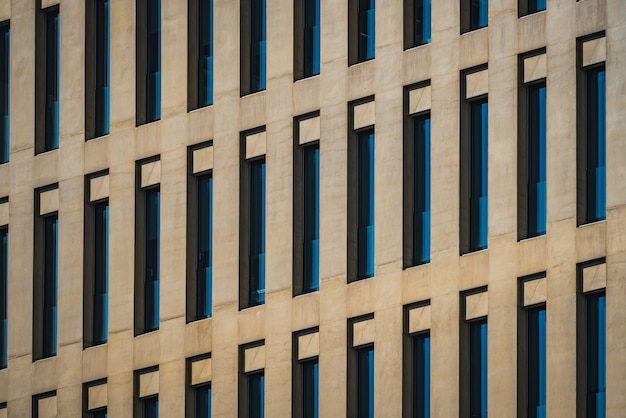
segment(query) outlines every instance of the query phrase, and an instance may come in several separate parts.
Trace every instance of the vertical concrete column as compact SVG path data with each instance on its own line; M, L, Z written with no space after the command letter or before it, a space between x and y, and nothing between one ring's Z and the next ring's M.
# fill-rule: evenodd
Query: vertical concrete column
M188 1L161 1L161 8L161 66L162 70L161 85L162 92L161 107L162 120L166 120L175 114L181 116L187 109L187 28L188 22L187 9ZM215 32L221 31L221 26L216 26ZM182 136L180 132L178 136Z
M135 86L136 74L135 70L136 58L135 28L136 22L136 1L125 1L111 2L110 9L110 95L110 110L111 134L123 127L135 127Z

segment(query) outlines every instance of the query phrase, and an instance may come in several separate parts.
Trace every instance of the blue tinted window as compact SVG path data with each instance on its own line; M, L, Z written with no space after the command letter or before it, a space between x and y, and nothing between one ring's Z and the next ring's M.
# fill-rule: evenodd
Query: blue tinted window
M430 115L413 118L413 208L412 212L413 220L413 265L423 264L430 261Z
M248 382L248 418L264 418L264 373L256 373L247 376Z
M160 0L146 0L146 15L147 19L146 26L147 33L146 54L146 72L145 76L146 90L146 122L151 122L160 119L161 103L161 4Z
M7 23L0 28L0 164L9 161L10 147L10 57L10 29Z
M250 194L249 199L249 249L250 253L249 268L249 306L259 305L265 303L265 218L266 202L265 189L266 179L265 181L266 168L264 159L259 159L249 163L250 180L249 185Z
M212 202L212 174L206 174L198 177L197 182L197 251L196 258L197 262L196 271L196 314L197 318L203 318L210 317L212 313Z
M486 99L470 102L470 203L470 252L487 248L488 218L488 104Z
M303 28L304 32L303 37L304 45L303 49L304 55L304 77L309 77L320 73L320 0L304 0L304 23Z
M319 413L318 401L319 393L319 382L318 359L307 361L302 363L302 388L303 392L302 397L302 418L317 418Z
M7 297L8 289L8 236L8 227L4 227L0 229L0 368L6 368L8 364L8 318L7 313L8 295Z
M546 418L546 311L544 306L527 310L527 325L528 361L527 368L528 377L527 381L528 399L528 418Z
M151 398L146 398L141 401L142 405L142 418L158 418L158 399L156 396Z
M587 87L586 96L586 110L587 114L586 127L586 179L587 199L586 206L587 222L591 222L605 219L606 215L606 99L605 72L603 68L586 70Z
M374 418L374 347L365 347L357 350L357 408L357 416L361 418Z
M411 336L412 364L412 385L411 389L412 401L412 418L430 418L430 333L423 333Z
M96 411L89 414L89 417L92 418L107 418L107 411L105 408L104 410Z
M109 249L108 226L109 210L108 201L94 206L94 256L93 311L93 343L97 344L106 343L108 335L108 255Z
M602 294L593 294L586 296L587 320L587 373L586 396L587 418L604 418L606 415L606 298L603 292Z
M250 0L250 93L265 90L266 86L266 7L265 0Z
M57 321L58 277L58 220L56 215L50 216L44 218L44 236L43 295L43 347L42 358L55 356L57 351Z
M375 58L375 0L358 0L358 62L366 61Z
M469 386L470 390L470 417L487 418L487 362L488 358L487 353L487 319L482 320L469 323L469 363L470 361L469 374L470 382Z
M431 41L431 0L413 0L413 46L417 46L430 43Z
M193 388L194 394L194 418L211 418L211 389L210 385L204 385Z
M96 15L95 24L95 108L95 137L106 135L109 133L110 117L110 88L109 84L110 76L110 17L109 0L95 0L95 11Z
M527 200L528 204L527 211L527 218L528 237L546 234L546 228L546 90L545 83L527 86L527 100L528 104L527 113L527 165Z
M374 134L373 130L358 133L358 219L357 242L357 279L372 277L374 274Z
M198 29L198 63L198 106L200 107L209 105L213 103L213 0L198 0L198 15L197 19Z
M60 72L60 37L59 14L58 6L45 13L45 105L45 127L44 152L59 148L59 94Z
M482 28L488 26L488 0L470 0L470 30L474 30Z
M303 235L304 240L303 247L303 292L315 291L319 289L319 144L310 145L303 148L303 222L304 220Z
M154 188L145 191L145 245L144 294L144 332L152 331L159 328L159 271L160 249L160 193L158 188Z
M528 14L534 13L545 10L546 8L546 0L528 0L527 9Z

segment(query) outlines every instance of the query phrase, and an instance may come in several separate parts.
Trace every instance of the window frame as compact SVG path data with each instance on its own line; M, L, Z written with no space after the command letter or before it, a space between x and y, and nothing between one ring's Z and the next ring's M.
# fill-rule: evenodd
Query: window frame
M315 327L293 333L292 354L293 352L292 377L292 418L319 418L319 354L301 359L299 359L299 337L309 334L319 333L319 327ZM313 400L307 399L307 387L305 367L314 363L316 367L316 374L314 378L316 386L314 389ZM315 409L312 414L305 412L306 405L311 402L316 402Z
M187 101L188 111L192 111L213 105L214 93L214 0L188 0L188 63L187 67L188 77L188 94ZM207 61L202 62L201 57L203 48L201 40L204 34L210 39L208 45L209 52L203 58ZM202 89L202 69L206 66L207 74L209 75L205 89ZM209 28L204 28L206 23ZM204 49L208 48L205 44Z
M431 355L430 351L431 343L431 328L412 332L410 330L410 310L429 307L431 303L429 299L404 306L403 313L404 328L403 339L403 371L402 375L403 387L403 393L402 414L403 418L425 418L430 417L431 391ZM415 371L421 369L415 364L416 354L416 348L415 343L417 339L424 339L425 345L428 344L428 350L423 352L424 358L424 364L428 366L422 369L424 375L422 399L418 396L416 400L417 387L419 384ZM420 405L420 398L422 402Z
M162 7L161 0L136 0L136 123L136 127L161 120L162 68ZM150 32L152 26L156 26L154 31ZM150 21L153 17L157 21ZM156 13L152 8L157 8Z
M108 135L110 131L110 38L110 0L86 0L85 5L85 141Z
M0 22L0 93L0 164L4 164L10 162L10 69L11 58L10 49L10 20Z
M8 304L9 250L9 225L1 225L0 228L0 369L4 369L8 367ZM7 204L9 198L1 198L0 204Z
M267 8L266 0L241 0L240 5L240 97L267 90ZM254 45L258 48L258 80L256 80L255 68L256 63ZM253 18L257 13L258 9L262 10L260 22ZM255 34L259 36L260 39L254 40Z
M432 40L432 0L403 0L404 14L404 50L430 44ZM418 41L416 22L418 13L416 11L418 3L421 3L422 15L422 28L421 35L422 39Z
M320 8L321 0L294 0L294 70L294 81L313 77L320 74L321 61ZM314 8L312 19L309 13ZM310 3L315 3L313 8ZM311 20L314 20L311 26Z
M354 333L353 332L354 324L363 321L374 320L374 313L348 319L348 329L347 378L347 417L355 416L368 418L373 418L375 410L375 342L369 342L355 346L353 342ZM362 377L361 362L364 353L371 356L371 361L368 357L367 378L367 383ZM365 389L368 395L364 402L361 397ZM362 385L366 382L366 386Z

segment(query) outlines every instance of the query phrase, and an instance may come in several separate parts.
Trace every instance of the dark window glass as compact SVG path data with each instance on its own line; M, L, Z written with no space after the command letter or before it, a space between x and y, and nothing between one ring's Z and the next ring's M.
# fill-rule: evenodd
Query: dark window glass
M108 236L109 214L109 209L108 202L104 202L94 206L94 261L93 306L93 344L101 344L106 342L108 337L108 263L109 241Z
M528 346L527 371L527 378L528 404L527 408L528 418L546 418L546 314L545 305L527 310L527 342Z
M43 151L53 150L59 148L59 94L60 72L60 38L59 15L58 7L55 7L45 13L45 126L44 147Z
M405 17L405 23L408 27L405 30L405 48L409 48L430 43L431 41L431 0L405 0L405 12L410 15Z
M522 16L534 13L541 11L546 10L546 0L520 0L520 15Z
M248 391L248 418L264 418L264 375L262 372L248 375L247 377Z
M210 105L213 103L213 0L199 0L198 3L198 64L198 107Z
M144 30L137 32L137 125L153 122L160 119L161 115L161 0L139 0L137 10L137 27Z
M250 227L249 232L249 245L250 249L249 272L249 306L259 305L265 303L265 195L265 175L266 171L264 158L249 162L249 169L250 176L249 187L250 192L249 199L249 223Z
M155 330L159 328L159 271L160 249L160 195L159 188L145 190L145 252L144 256L145 264L144 270L145 274L144 279L144 331L147 332Z
M107 413L106 409L104 410L92 412L89 415L90 418L107 418Z
M430 418L430 333L421 333L411 337L411 404L412 418Z
M0 164L5 163L9 161L10 147L10 30L8 22L0 27Z
M318 359L306 361L301 364L302 370L302 391L303 389L302 398L302 418L317 418L319 413L318 405L319 389Z
M375 0L358 0L358 62L366 61L375 58Z
M527 87L527 168L527 236L531 237L545 234L546 230L546 90L545 83L532 85Z
M470 417L483 418L487 418L487 319L481 320L469 323L469 374L470 382L469 386L470 392Z
M211 418L211 389L210 385L201 385L203 386L193 387L194 397L194 418Z
M303 48L303 76L304 78L316 75L320 73L320 0L303 0Z
M142 408L142 418L158 418L158 397L152 397L150 398L146 398L141 400Z
M413 206L412 210L413 234L413 240L412 265L416 265L426 263L430 261L430 115L412 118L413 130Z
M110 16L109 0L94 0L86 3L87 16L86 35L86 132L87 140L109 134L110 116Z
M356 375L357 383L357 416L360 418L374 418L374 346L361 348L356 350L357 362L357 371Z
M469 31L474 30L482 28L487 27L488 23L488 0L470 0L470 26Z
M212 194L213 182L211 173L197 177L197 253L196 258L197 262L196 275L196 314L197 318L206 318L211 316L212 312L212 205L213 207Z
M58 278L58 220L56 215L50 216L44 218L44 236L43 295L43 343L42 358L56 356L57 346L57 300Z
M373 277L374 273L374 133L372 129L358 134L358 204L357 254L357 279Z
M8 364L8 318L7 313L8 295L8 236L8 227L4 227L0 229L0 368L6 368Z
M586 296L586 322L587 346L586 371L587 375L586 394L586 418L604 418L606 415L606 298L604 293L599 294L591 294Z
M606 215L606 96L605 72L604 68L594 68L586 71L586 159L586 205L587 223L605 219Z
M470 174L470 195L469 216L470 220L469 233L469 252L487 248L488 218L488 106L487 99L470 101L470 160L469 164Z
M303 216L303 276L303 293L319 290L319 144L310 145L303 148Z
M266 86L266 7L265 0L250 0L250 14L251 18L250 25L250 93L265 90Z

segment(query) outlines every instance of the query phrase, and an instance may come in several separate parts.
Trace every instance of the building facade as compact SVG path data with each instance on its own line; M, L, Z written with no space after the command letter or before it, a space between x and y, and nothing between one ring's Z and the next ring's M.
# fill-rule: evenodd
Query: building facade
M17 417L401 417L622 417L626 415L626 7L624 0L347 0L0 0L0 416Z

